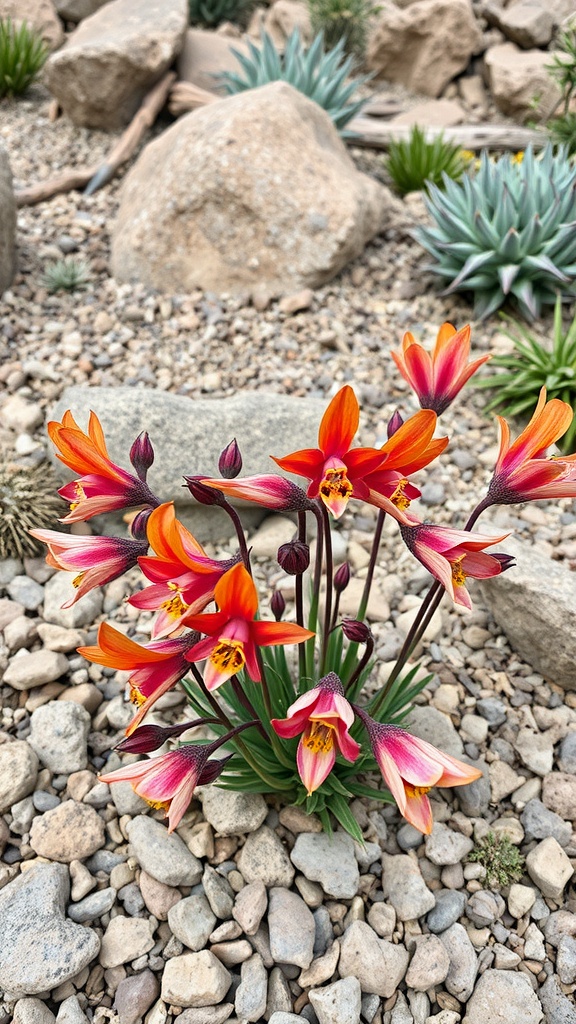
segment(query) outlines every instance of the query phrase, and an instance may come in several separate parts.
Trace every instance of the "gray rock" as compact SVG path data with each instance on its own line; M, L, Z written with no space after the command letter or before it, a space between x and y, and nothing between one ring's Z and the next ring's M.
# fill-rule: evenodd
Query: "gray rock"
M44 598L44 588L39 584L25 575L16 575L8 585L7 590L11 599L22 604L25 609L29 611L35 611L42 605Z
M539 998L546 1017L547 1024L576 1024L576 1009L572 1000L562 993L557 977L551 976L539 990Z
M84 626L90 626L96 621L102 610L103 594L99 588L92 590L69 608L62 608L63 604L72 598L74 591L72 581L76 574L72 572L59 571L48 580L44 588L44 604L43 615L45 622L57 625L66 629L74 629Z
M308 1019L300 1015L281 1011L277 1011L272 1014L269 1020L268 1024L307 1024Z
M152 877L169 886L196 885L202 877L202 864L188 849L180 837L175 834L169 834L167 828L159 822L146 816L139 816L128 823L127 832L134 854L141 866Z
M275 962L293 964L303 968L308 968L313 958L315 927L313 915L299 895L285 888L273 887L269 893L268 921L271 953Z
M482 817L488 809L491 796L490 781L487 763L482 759L473 760L467 757L462 757L463 762L469 764L482 771L482 776L471 783L458 787L454 791L461 811L469 817Z
M38 635L36 623L28 616L23 615L9 622L4 629L4 640L10 654L14 654L17 651L23 648L29 649L32 644Z
M214 1006L223 1000L230 986L231 975L216 957L207 950L194 953L187 953L168 960L162 976L161 996L164 1002L184 1007Z
M407 727L412 734L430 743L453 756L461 758L464 752L463 744L449 717L432 706L426 705L413 708L407 721Z
M71 995L60 1003L56 1019L57 1024L89 1024L88 1019L83 1012L77 995Z
M23 572L23 562L18 558L5 558L0 560L0 586L5 587L10 583L12 579Z
M196 952L204 948L216 924L217 919L206 897L201 895L193 895L181 900L168 910L168 923L174 935L186 946L191 950Z
M288 855L277 834L266 825L262 825L258 830L249 834L238 858L238 868L244 878L248 882L261 881L267 886L280 886L289 887L293 880L295 872Z
M75 702L58 700L42 705L33 712L31 718L31 729L28 741L40 759L41 763L56 773L67 774L85 769L88 763L87 748L88 734L91 727L91 718L85 708Z
M83 899L76 903L71 904L68 908L68 914L69 918L77 923L83 923L95 920L110 910L114 905L116 898L116 889L108 887L90 894Z
M106 969L114 968L134 960L148 952L154 945L152 918L145 918L127 917L120 914L111 919L102 938L102 942L99 959L102 966Z
M539 673L567 690L576 690L576 592L571 571L561 562L555 561L539 552L533 545L516 537L507 539L505 550L517 560L514 570L491 579L488 593L488 581L479 584L490 604L491 613L508 638L513 649ZM557 642L550 644L550 636L557 637Z
M103 820L94 809L85 804L73 800L69 800L35 818L32 824L29 843L38 855L53 860L69 863L74 860L82 860L93 854L103 846L105 841L105 825Z
M74 977L97 956L100 946L98 936L90 929L66 920L64 914L69 895L69 879L67 867L60 864L38 864L16 878L0 891L0 986L16 997L49 991Z
M338 971L342 977L356 976L363 992L375 994L388 999L397 989L405 975L410 957L403 945L396 945L379 938L369 925L361 921L354 921L346 930L341 940L341 951Z
M67 658L62 654L46 650L38 650L31 653L19 653L11 659L4 675L4 683L17 690L27 690L56 680L67 673L69 667Z
M445 988L461 1002L466 1002L472 993L478 969L478 963L475 951L466 930L462 925L455 923L439 935L450 959L450 967L445 982Z
M543 896L555 899L560 898L568 881L574 875L574 870L570 861L565 852L554 838L550 837L543 840L529 852L526 858L526 867L529 874L540 890Z
M556 970L562 984L567 985L572 985L576 980L576 939L567 935L562 937L558 945L556 963Z
M235 1008L237 1016L241 1021L252 1022L260 1021L266 1009L267 997L267 973L262 958L259 953L254 953L250 958L241 964L241 981L236 991L235 998Z
M472 894L469 900L466 909L466 915L473 923L478 928L480 928L491 925L500 918L506 909L504 901L500 895L489 890L480 890Z
M491 726L495 728L504 723L507 719L507 712L506 705L500 700L496 698L482 698L477 701L476 708L479 714L485 718Z
M13 189L12 176L7 148L3 140L0 144L0 296L11 284L16 268L16 249L15 245L16 229L16 203Z
M427 887L421 874L417 861L408 855L399 855L391 856L383 853L382 860L382 886L384 895L396 912L398 919L402 921L414 920L424 915L435 906L435 896Z
M549 809L538 799L534 798L527 803L520 819L527 839L543 839L553 836L562 847L569 845L572 834L572 826L558 815Z
M434 934L415 937L416 947L406 977L406 984L408 988L423 992L444 982L448 974L450 966L450 958L440 938Z
M138 973L127 977L122 980L115 991L114 1008L118 1012L119 1024L137 1024L157 998L160 990L158 981L152 971L146 969Z
M551 12L543 5L525 0L519 0L508 9L500 8L495 4L489 5L490 15L488 21L501 30L505 37L524 49L541 48L546 48L552 39L554 24L554 18Z
M309 998L320 1024L359 1024L361 1005L361 986L356 977L346 977L322 988L310 989Z
M426 837L426 856L433 863L440 866L454 865L461 862L471 851L474 845L473 840L460 833L453 831L440 822L436 822L430 835Z
M114 783L110 788L110 795L119 816L127 814L133 817L141 813L145 813L149 810L149 806L146 801L136 794L130 782L123 782L119 781Z
M244 886L237 895L233 909L233 917L242 928L244 934L249 935L255 934L266 911L268 900L266 888L262 881L257 881Z
M55 7L58 14L63 20L77 23L92 15L110 0L55 0Z
M213 786L207 786L200 791L200 795L204 816L217 832L223 835L242 834L256 831L264 821L268 812L268 808L264 799L261 794L230 791Z
M229 1019L232 1020L232 1014L234 1010L234 1003L223 1003L218 1006L214 1006L197 1008L188 1008L178 1015L180 1018L179 1024L225 1024Z
M12 805L11 810L12 817L11 830L14 834L22 836L29 831L31 823L35 814L35 810L32 797L28 796L22 800Z
M466 1024L501 1024L504 1007L506 1014L506 1019L512 1021L520 1021L524 1024L540 1024L543 1016L541 1005L528 979L524 974L515 971L487 969L480 978L466 1008Z
M0 745L0 814L9 810L11 806L31 793L35 788L38 772L38 759L35 753L25 740L15 740Z
M31 997L20 998L14 1007L13 1024L54 1024L56 1018L52 1012L41 999Z
M570 731L564 738L560 746L558 758L560 771L569 774L576 774L576 731Z
M233 891L227 879L215 871L210 865L205 865L204 872L202 878L202 886L211 908L216 917L223 920L229 920L232 916L234 901L234 896Z
M358 865L355 855L353 841L347 833L337 832L330 836L325 833L302 833L298 836L290 856L294 864L309 880L319 882L326 894L337 899L351 899L357 894L360 880Z
M544 932L547 942L554 947L557 948L562 939L565 935L576 937L576 915L566 910L560 910L550 914L543 925Z

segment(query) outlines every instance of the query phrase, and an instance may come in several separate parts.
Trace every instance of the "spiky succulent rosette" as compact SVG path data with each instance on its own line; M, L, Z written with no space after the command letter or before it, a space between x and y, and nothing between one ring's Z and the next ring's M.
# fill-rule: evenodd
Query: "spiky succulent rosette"
M571 295L576 294L576 165L570 161L565 148L554 149L550 145L536 158L529 146L520 162L509 154L494 162L483 151L478 172L473 178L465 175L460 183L444 177L444 191L429 183L426 205L435 222L434 226L417 229L416 238L438 262L427 267L448 282L444 294L460 291L474 292L476 317L486 318L510 298L516 302L523 316L530 320L540 316L543 305L553 304L558 291Z

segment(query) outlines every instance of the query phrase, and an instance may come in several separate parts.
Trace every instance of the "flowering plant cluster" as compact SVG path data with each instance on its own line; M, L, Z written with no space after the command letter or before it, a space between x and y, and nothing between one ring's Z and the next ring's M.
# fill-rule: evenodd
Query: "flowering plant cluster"
M411 478L445 451L448 437L435 438L437 419L488 355L469 362L470 331L443 324L431 355L408 333L393 360L418 397L422 409L404 421L397 411L388 424L388 439L382 447L354 447L360 411L353 389L346 384L331 400L319 427L318 446L273 459L282 470L310 481L306 490L280 475L240 476L243 461L235 440L222 451L218 476L184 477L196 501L222 509L231 519L238 541L237 552L227 560L212 559L178 519L172 502L160 502L146 481L155 456L147 433L138 436L130 451L131 472L111 462L99 420L92 412L86 434L69 413L47 427L60 459L79 477L59 490L71 507L63 523L81 522L108 510L133 509L129 538L67 535L45 530L31 531L48 546L50 565L76 573L69 605L138 564L148 585L128 599L134 607L155 611L151 641L143 646L105 622L100 625L96 645L78 649L89 661L129 673L130 697L137 710L118 749L133 753L163 752L100 776L105 783L128 779L141 797L166 811L171 831L178 825L197 786L211 782L236 790L273 793L318 813L326 830L331 828L330 814L358 840L362 836L348 805L355 795L395 802L404 817L425 834L433 829L429 789L470 784L481 773L407 732L401 724L424 683L407 663L446 591L454 603L470 609L467 579L494 577L512 566L512 558L492 548L506 539L472 530L480 514L490 506L551 497L576 496L576 456L548 457L547 450L569 427L574 413L566 403L542 394L530 423L512 444L507 422L500 418L500 451L489 488L461 530L421 521L409 507L420 494ZM395 519L400 539L430 573L433 579L386 684L368 699L364 687L373 666L374 639L365 619L385 516ZM247 499L269 509L295 513L295 539L279 548L278 563L294 580L295 622L285 621L286 605L281 589L271 595L272 622L262 617L240 516L230 499ZM379 510L364 588L355 620L339 617L340 597L351 577L347 562L335 570L330 527L352 501L368 502ZM193 715L177 725L141 724L160 697L178 684L184 688ZM316 550L310 573L309 520L316 521ZM193 737L198 726L210 726L212 741Z

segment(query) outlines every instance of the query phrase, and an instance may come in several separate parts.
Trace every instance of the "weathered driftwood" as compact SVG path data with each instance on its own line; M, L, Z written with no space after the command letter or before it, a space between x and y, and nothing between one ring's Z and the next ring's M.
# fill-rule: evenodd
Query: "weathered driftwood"
M170 92L168 103L169 110L175 116L179 116L192 110L222 98L213 92L203 89L188 82L182 81L178 81L173 86Z
M103 163L90 167L70 169L49 180L16 192L16 201L18 206L34 205L56 195L76 189L85 189L85 194L90 195L109 181L117 171L133 154L145 133L153 124L165 104L176 77L175 72L168 72L145 97L139 109L129 125L112 149Z
M441 134L445 140L455 143L465 149L476 151L486 148L492 150L523 150L530 144L538 148L546 144L547 136L544 131L511 125L481 125L462 124L446 128L422 126L427 139L432 140ZM347 131L355 134L348 141L350 145L380 149L386 149L392 140L408 139L413 126L383 121L379 118L360 115L348 122Z

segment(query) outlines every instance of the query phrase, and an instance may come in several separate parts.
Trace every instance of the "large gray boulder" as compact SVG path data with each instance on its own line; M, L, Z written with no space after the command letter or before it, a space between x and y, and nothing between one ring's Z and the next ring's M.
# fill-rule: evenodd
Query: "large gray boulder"
M117 129L127 123L137 110L143 97L171 65L182 47L187 25L188 5L186 0L111 0L80 24L69 37L66 45L48 60L44 73L46 84L65 112L75 124L94 128Z
M357 170L326 112L287 83L279 81L214 102L183 117L159 138L148 145L126 178L112 241L112 271L119 281L138 281L162 291L189 291L197 287L219 293L242 293L259 287L274 295L321 285L335 276L386 225L393 199L385 188Z
M16 230L16 206L12 182L12 175L6 145L0 140L0 296L10 286L15 272L16 264L15 236Z
M561 563L544 556L530 544L517 538L508 538L502 548L516 559L516 566L501 575L480 583L484 599L496 621L507 636L513 649L547 679L568 690L576 690L576 591L574 575Z

